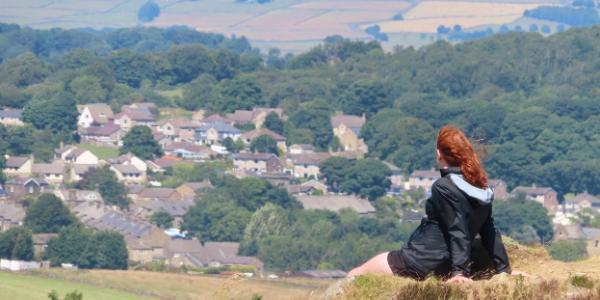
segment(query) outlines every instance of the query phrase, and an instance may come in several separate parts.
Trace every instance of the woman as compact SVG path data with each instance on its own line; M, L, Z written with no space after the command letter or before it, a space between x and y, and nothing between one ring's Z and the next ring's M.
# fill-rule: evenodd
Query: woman
M499 233L496 229L492 217L492 206L493 192L488 186L487 176L470 142L460 130L449 125L441 129L438 136L436 155L442 177L434 183L431 189L431 196L426 203L426 216L401 250L383 253L378 255L348 273L349 277L370 273L392 274L420 279L433 275L449 278L451 282L468 282L475 272L492 269L496 273L511 273L508 257ZM483 249L482 253L477 253L477 249Z

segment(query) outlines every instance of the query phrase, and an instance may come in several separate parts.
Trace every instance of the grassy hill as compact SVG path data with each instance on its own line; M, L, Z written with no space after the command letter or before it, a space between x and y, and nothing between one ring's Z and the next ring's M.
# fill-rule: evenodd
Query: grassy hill
M583 261L572 263L565 263L552 260L543 247L526 247L508 240L507 245L513 269L528 272L532 276L528 278L517 276L498 275L488 280L477 281L470 285L460 286L450 284L431 278L423 282L391 276L366 276L360 277L342 288L343 293L327 298L338 299L461 299L577 299L600 299L600 257L593 257ZM340 289L331 289L326 292L332 295Z

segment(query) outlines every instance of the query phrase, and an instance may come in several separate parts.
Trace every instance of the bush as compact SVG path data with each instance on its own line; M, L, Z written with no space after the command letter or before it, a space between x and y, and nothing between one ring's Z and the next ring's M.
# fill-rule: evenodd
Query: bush
M587 245L585 240L581 239L579 240L564 240L553 242L548 248L549 253L554 259L567 262L581 260L587 258L588 255L587 250Z

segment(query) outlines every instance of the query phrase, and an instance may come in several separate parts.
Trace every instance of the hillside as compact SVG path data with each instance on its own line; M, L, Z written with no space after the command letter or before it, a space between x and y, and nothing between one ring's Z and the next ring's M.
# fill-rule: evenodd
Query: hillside
M552 260L542 247L529 247L523 246L509 240L505 243L510 256L513 269L526 272L532 276L530 278L514 277L503 275L498 275L488 280L477 281L473 284L459 287L455 285L448 284L432 278L422 282L391 276L366 276L358 278L343 288L344 292L332 297L339 288L330 288L326 294L329 299L473 299L598 299L600 295L600 257L592 257L586 260L572 263L566 263Z

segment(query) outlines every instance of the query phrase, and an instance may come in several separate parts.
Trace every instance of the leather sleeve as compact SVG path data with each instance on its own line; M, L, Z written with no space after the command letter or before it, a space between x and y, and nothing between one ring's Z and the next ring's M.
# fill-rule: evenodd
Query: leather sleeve
M505 272L510 274L511 270L510 265L507 253L503 244L500 233L495 227L493 218L490 216L484 224L481 229L480 234L482 241L483 246L489 254L492 259L497 273Z
M470 266L471 245L469 237L468 220L468 215L469 209L465 206L469 203L463 203L446 187L441 184L435 184L432 188L432 193L433 203L436 207L438 217L441 228L447 240L452 266L451 265L452 276L460 274L467 276L470 274Z

